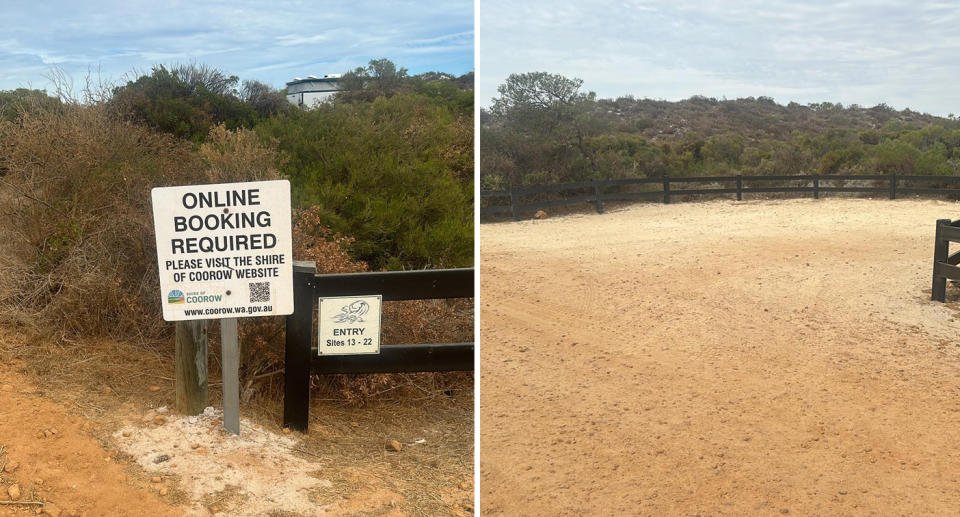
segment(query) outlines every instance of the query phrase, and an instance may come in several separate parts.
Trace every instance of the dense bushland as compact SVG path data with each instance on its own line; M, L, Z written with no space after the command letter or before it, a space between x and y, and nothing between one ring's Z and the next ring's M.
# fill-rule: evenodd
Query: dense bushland
M641 177L725 175L860 174L895 173L899 174L956 175L960 170L960 122L953 116L945 118L880 105L869 108L828 103L779 105L767 97L726 100L698 97L676 102L635 98L601 99L581 91L582 81L545 73L514 74L502 85L490 108L481 112L481 188L489 189L583 180Z
M162 322L150 190L157 186L289 178L296 205L293 216L295 259L316 260L320 272L334 272L472 265L472 94L449 79L407 78L404 70L392 70L397 80L368 94L375 87L370 77L362 77L353 93L315 110L288 107L282 93L250 80L237 92L237 78L203 67L159 68L122 86L83 94L84 102L68 96L54 97L32 89L0 93L0 319L57 338L104 336L136 341L167 341L174 325ZM385 343L472 340L472 301L452 303L422 302L386 305L384 315ZM249 379L278 368L282 354L282 318L250 318L242 321L244 375ZM329 380L346 394L371 392L390 378L372 376L361 381Z
M243 81L214 69L197 65L157 66L151 72L114 89L106 105L120 117L201 145L219 124L228 130L254 129L265 145L280 150L277 168L291 183L296 207L321 206L325 225L352 238L351 255L377 269L470 266L472 262L473 120L473 84L466 85L450 74L434 73L412 76L388 60L380 59L344 74L341 84L344 89L333 102L308 110L294 108L286 102L282 93L256 81Z

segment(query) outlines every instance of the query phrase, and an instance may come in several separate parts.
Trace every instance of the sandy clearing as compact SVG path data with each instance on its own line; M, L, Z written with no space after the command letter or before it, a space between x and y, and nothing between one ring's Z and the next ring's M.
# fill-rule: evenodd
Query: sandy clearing
M928 302L935 219L958 216L960 205L943 201L830 199L640 205L612 213L480 226L479 384L480 502L483 515L872 515L956 515L960 500L960 352L954 306Z

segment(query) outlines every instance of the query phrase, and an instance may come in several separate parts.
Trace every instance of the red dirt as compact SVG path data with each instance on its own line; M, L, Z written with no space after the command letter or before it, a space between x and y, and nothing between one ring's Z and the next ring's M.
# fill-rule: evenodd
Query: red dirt
M0 464L19 465L13 472L0 473L0 501L8 501L7 488L16 483L22 491L21 501L44 501L49 512L55 506L67 515L100 516L180 516L184 511L164 502L156 492L145 487L148 483L133 478L128 471L129 462L117 458L116 452L105 450L91 433L96 426L85 419L71 415L65 407L38 396L26 381L9 367L0 366L0 446L4 447L5 455L0 455ZM35 506L0 505L0 516L34 515ZM57 433L46 436L44 431Z
M480 512L493 515L957 515L960 504L960 350L954 308L929 301L934 220L956 216L960 205L933 201L880 201L864 200L721 202L637 206L613 213L481 226L479 409Z

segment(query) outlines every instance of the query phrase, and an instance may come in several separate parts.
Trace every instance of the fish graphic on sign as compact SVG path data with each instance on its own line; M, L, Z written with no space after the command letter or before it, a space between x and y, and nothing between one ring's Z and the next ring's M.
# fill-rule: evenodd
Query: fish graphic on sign
M341 312L335 315L331 319L336 323L347 323L352 324L358 322L364 322L362 316L368 313L370 309L370 305L365 301L359 300L341 308Z

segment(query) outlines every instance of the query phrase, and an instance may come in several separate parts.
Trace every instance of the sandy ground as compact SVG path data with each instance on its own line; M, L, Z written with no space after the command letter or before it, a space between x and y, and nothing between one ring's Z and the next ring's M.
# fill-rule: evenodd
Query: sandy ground
M207 516L209 507L214 506L233 517L255 517L283 511L300 515L325 514L325 510L313 500L316 492L333 485L324 478L320 462L307 460L294 455L302 446L296 438L271 432L246 419L240 419L240 435L234 435L222 429L222 412L210 406L198 416L176 415L165 407L146 413L141 420L112 433L113 441L145 471L162 479L176 479L192 504L190 515ZM220 494L229 494L230 504L217 501Z
M109 344L80 346L94 359L113 351L113 360L85 373L95 360L54 361L56 368L70 368L72 376L59 376L60 371L34 371L36 366L17 358L19 351L36 345L0 328L0 517L33 515L38 509L56 517L135 516L237 516L302 517L315 515L405 517L428 515L468 516L473 508L472 393L413 393L417 400L372 399L363 406L343 405L321 399L312 401L310 434L280 432L278 405L260 406L253 401L241 405L241 437L222 431L220 412L212 407L199 416L182 416L164 407L173 401L173 386L157 374L158 386L147 382L153 372ZM402 443L399 453L384 447L389 438ZM136 383L126 381L132 371L139 375ZM40 342L54 353L59 348ZM146 358L143 348L132 346Z
M481 253L479 400L480 512L485 515L957 515L960 504L960 356L956 305L928 301L935 219L960 217L960 205L944 201L830 199L640 205L602 215L577 215L544 220L482 225L478 231Z

